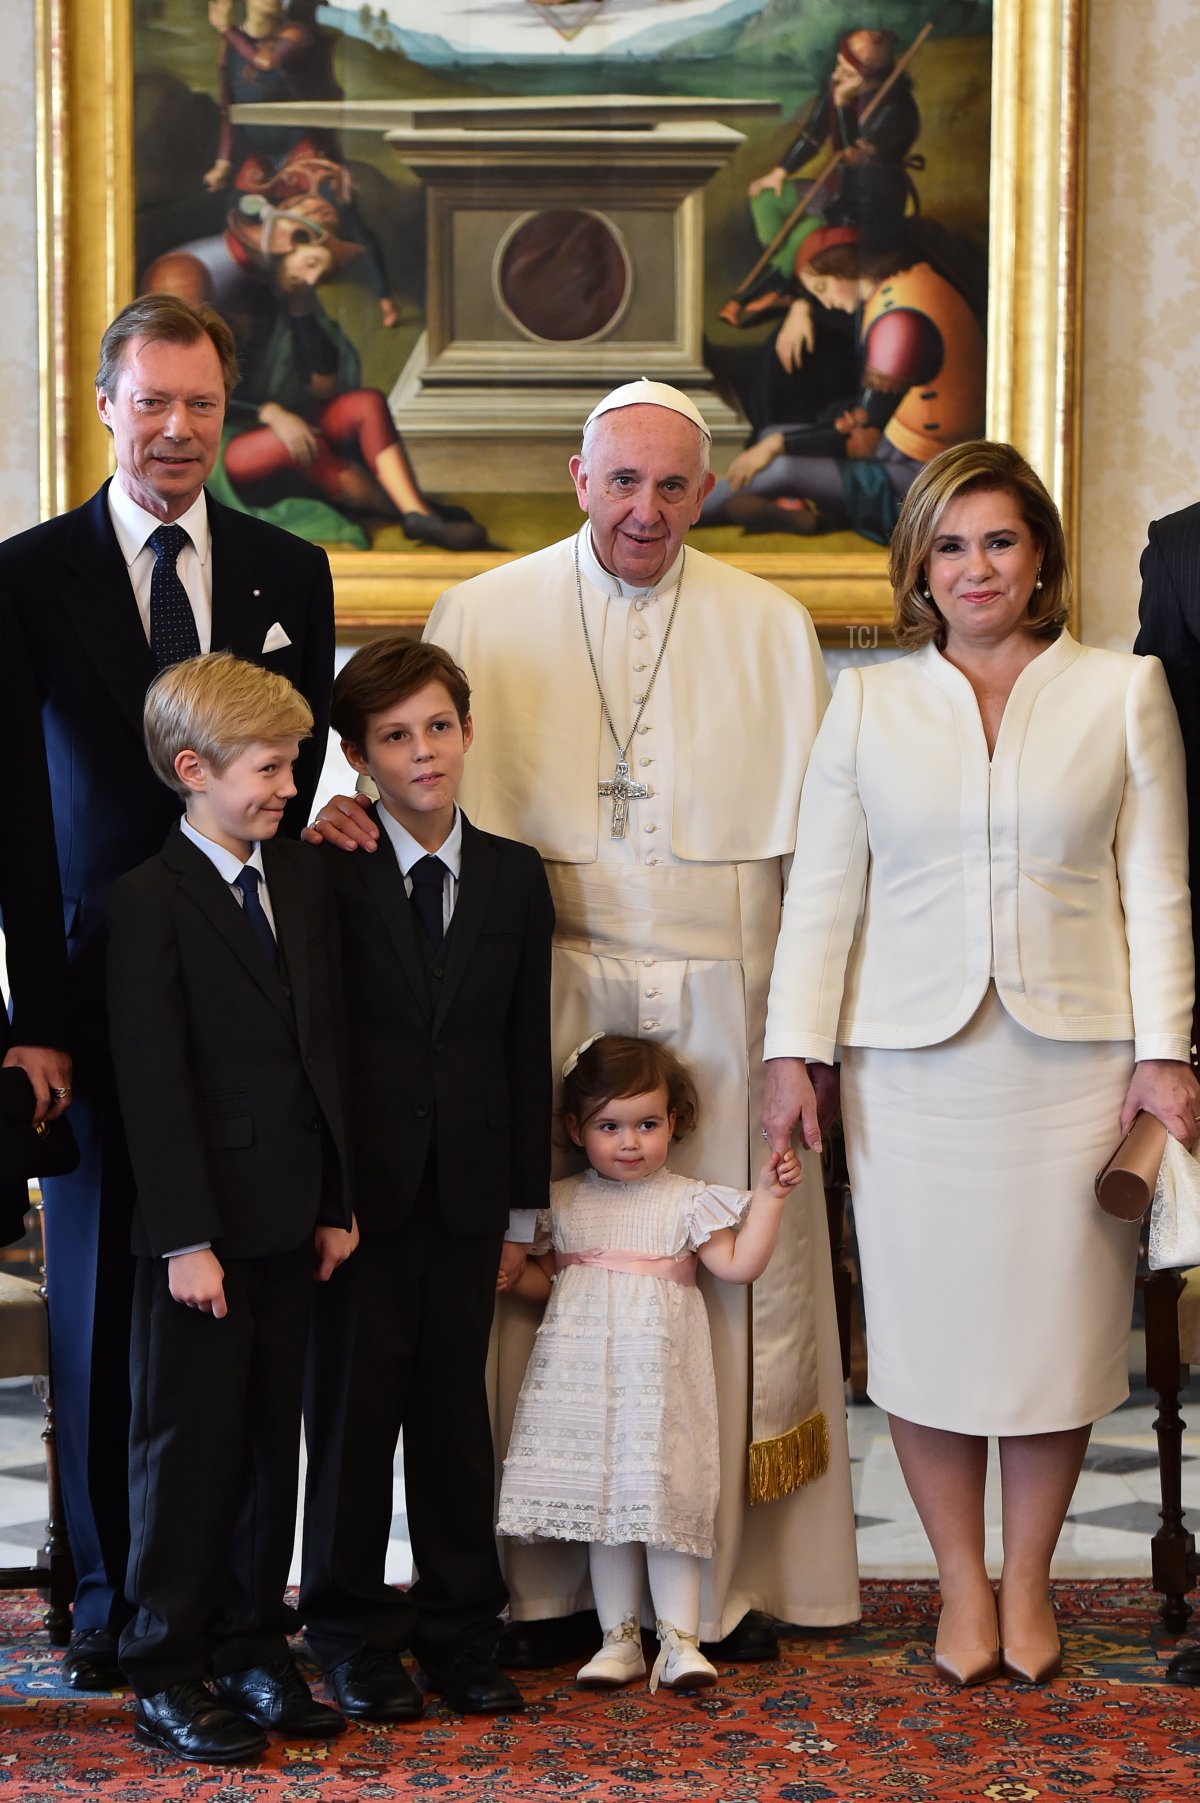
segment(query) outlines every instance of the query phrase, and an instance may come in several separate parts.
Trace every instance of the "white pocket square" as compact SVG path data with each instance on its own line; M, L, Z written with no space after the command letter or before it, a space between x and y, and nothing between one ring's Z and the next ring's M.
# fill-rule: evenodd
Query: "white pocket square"
M262 653L267 653L287 647L291 644L291 640L279 622L272 625L267 634L262 647Z

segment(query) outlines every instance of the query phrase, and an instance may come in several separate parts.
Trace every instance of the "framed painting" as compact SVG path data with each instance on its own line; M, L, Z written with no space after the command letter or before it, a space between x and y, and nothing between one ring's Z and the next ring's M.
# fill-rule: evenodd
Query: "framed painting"
M388 6L285 0L37 0L42 381L42 506L47 515L85 499L109 471L108 445L94 415L93 381L99 336L119 306L150 286L213 301L235 327L242 369L214 482L219 495L328 545L342 632L420 623L446 584L566 535L579 516L565 467L588 409L616 383L645 374L683 387L710 421L719 487L693 537L699 547L771 579L806 602L826 642L869 646L890 618L885 545L906 483L940 445L983 432L1018 443L1056 492L1073 543L1076 525L1084 0L441 0L389 0Z

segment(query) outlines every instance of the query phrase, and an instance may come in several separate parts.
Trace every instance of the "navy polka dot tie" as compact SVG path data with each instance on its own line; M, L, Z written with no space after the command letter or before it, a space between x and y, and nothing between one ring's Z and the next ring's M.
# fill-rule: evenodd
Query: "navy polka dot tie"
M200 653L200 643L191 604L176 567L176 560L183 545L190 541L184 529L175 523L156 528L147 541L154 552L156 560L152 576L150 602L150 649L156 672Z

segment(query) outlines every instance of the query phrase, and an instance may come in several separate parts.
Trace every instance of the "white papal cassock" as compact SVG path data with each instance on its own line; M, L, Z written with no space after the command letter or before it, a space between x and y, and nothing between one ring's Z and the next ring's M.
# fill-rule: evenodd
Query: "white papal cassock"
M766 1151L759 1131L766 999L804 768L829 692L812 624L806 610L774 587L688 548L678 615L656 681L650 687L680 574L680 560L652 587L636 591L601 568L586 523L578 536L446 591L434 610L425 635L454 654L471 680L475 731L460 798L477 826L536 845L544 856L556 908L553 1004L555 1068L585 1036L599 1029L669 1042L696 1072L702 1125L672 1150L671 1168L721 1184L750 1188ZM753 1291L703 1276L718 1383L721 1477L715 1556L704 1571L701 1636L720 1639L753 1607L808 1626L856 1620L859 1601L844 1403L819 1162L808 1155L803 1188L787 1205L778 1250ZM569 1613L590 1601L584 1548L501 1543L515 1619L539 1619ZM539 1311L503 1297L493 1344L498 1452L502 1454ZM623 740L649 694L629 751L630 780L647 785L649 796L631 801L625 837L610 837L611 803L596 793L617 759L588 661L573 564L577 546L589 634L614 723ZM748 1449L754 1442L762 1486L775 1500L749 1502Z

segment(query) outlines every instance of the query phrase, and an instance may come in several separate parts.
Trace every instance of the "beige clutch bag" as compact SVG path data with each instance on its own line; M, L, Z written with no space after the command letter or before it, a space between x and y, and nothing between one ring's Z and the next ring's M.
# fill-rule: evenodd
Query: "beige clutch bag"
M1120 1220L1135 1221L1144 1215L1152 1200L1165 1151L1168 1134L1165 1126L1152 1115L1140 1110L1110 1159L1097 1175L1095 1182L1096 1196L1102 1211Z

